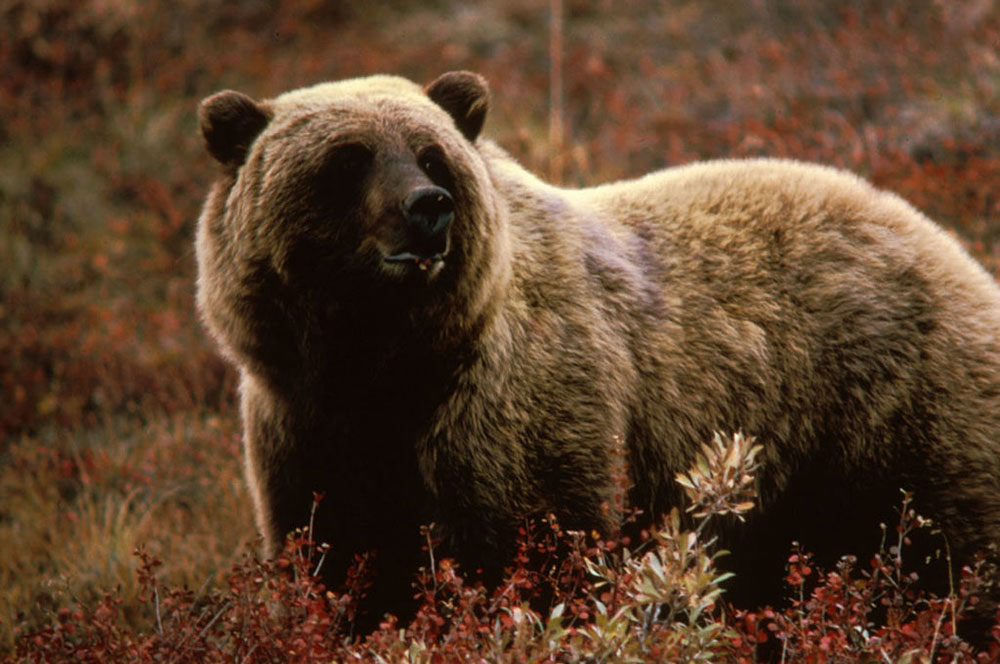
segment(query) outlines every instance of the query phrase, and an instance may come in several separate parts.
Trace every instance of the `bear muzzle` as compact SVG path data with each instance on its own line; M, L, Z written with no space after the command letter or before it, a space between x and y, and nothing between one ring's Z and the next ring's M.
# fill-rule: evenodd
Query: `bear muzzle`
M402 212L406 223L408 243L402 250L384 258L385 262L396 263L412 262L420 269L425 271L442 262L448 250L449 239L448 232L454 217L454 202L450 192L438 186L425 186L413 190L407 195L402 204Z

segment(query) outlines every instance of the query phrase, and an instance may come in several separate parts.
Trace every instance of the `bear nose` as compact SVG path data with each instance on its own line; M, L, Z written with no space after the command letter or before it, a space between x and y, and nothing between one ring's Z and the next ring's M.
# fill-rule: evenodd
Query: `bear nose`
M445 233L454 216L454 202L448 191L440 187L432 186L415 189L405 198L402 208L404 216L419 242L438 244L445 237Z

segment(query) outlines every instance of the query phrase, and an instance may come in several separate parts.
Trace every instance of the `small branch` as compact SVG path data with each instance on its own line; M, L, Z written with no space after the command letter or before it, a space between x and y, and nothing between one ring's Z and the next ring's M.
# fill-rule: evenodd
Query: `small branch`
M157 630L158 634L162 637L163 635L163 631L161 619L160 604L159 600L158 589L154 582L153 588L155 613L157 626Z
M932 662L936 660L934 656L940 639L942 625L946 615L950 611L954 612L954 603L951 598L948 598L945 605L938 616L935 626L932 642L927 661Z
M312 574L314 576L318 576L320 572L326 557L329 550L329 546L321 545L320 547L321 551L321 555L314 568Z
M549 125L550 151L550 179L555 184L563 184L564 126L562 63L563 45L563 0L550 0L550 41L549 45L550 65L550 102Z
M434 546L432 536L433 522L424 528L430 562L430 570L435 596L438 594L438 588L436 564L434 554Z
M258 647L259 647L260 643L255 643L252 647L247 653L243 659L241 664L247 664L250 660L251 657Z
M311 506L308 531L307 559L311 561L312 559L315 540L314 519L319 499L314 492L314 498Z

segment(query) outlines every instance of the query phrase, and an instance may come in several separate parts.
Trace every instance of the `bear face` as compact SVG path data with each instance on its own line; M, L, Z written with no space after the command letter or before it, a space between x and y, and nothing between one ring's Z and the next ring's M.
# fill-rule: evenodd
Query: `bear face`
M488 180L483 162L469 145L480 133L489 99L484 81L475 75L459 73L443 77L423 91L408 81L386 77L322 85L259 103L237 92L225 91L206 99L200 109L200 126L208 151L229 171L232 181L226 196L237 204L227 207L217 223L243 235L247 259L266 262L282 280L298 288L325 289L334 297L357 281L382 283L398 294L403 284L418 290L405 293L411 298L439 276L446 264L455 276L470 259L477 229L469 220L489 217L476 184Z

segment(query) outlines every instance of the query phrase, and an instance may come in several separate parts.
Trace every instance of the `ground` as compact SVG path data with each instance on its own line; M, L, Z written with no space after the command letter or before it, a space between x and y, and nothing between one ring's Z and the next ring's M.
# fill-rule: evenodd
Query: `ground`
M425 82L451 69L474 69L490 79L495 105L485 130L532 170L567 184L591 184L703 158L760 155L792 157L846 167L901 195L952 230L992 273L1000 275L1000 57L1000 6L989 0L913 4L904 0L824 2L805 10L791 0L721 9L695 0L663 4L573 0L563 8L564 141L559 155L550 150L549 8L523 0L476 6L449 0L423 4L401 0L379 9L317 3L246 4L158 1L138 3L1 0L0 10L0 261L0 588L0 652L10 648L16 630L44 625L58 607L90 602L120 584L126 599L126 620L148 621L149 606L127 603L136 593L134 547L142 545L165 561L161 576L197 591L223 584L229 568L251 542L253 529L242 479L233 376L217 356L194 316L192 236L195 218L213 167L198 143L194 114L198 99L227 86L261 97L322 80L387 71Z

